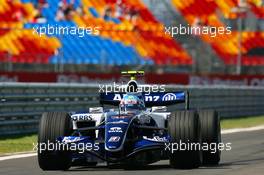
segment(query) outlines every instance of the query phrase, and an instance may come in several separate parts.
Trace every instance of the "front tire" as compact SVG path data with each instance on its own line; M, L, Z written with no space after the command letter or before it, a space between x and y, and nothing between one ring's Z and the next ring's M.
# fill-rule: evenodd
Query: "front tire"
M178 150L174 152L170 151L170 164L173 168L188 169L197 168L200 166L202 159L202 153L200 149L199 144L201 144L201 138L200 125L199 116L197 112L195 111L178 111L173 113L172 113L170 118L169 119L168 124L169 122L168 130L169 134L171 137L171 142L178 145ZM193 143L194 144L198 145L196 149L189 150L191 149L180 150L179 148L181 143L186 145L189 144L189 145Z
M218 165L220 161L221 153L221 152L218 148L218 146L221 141L221 133L220 120L219 116L217 112L213 110L201 110L203 111L199 111L200 120L201 124L202 138L202 143L205 144L209 145L209 149L210 147L210 145L214 144L216 148L216 150L204 150L203 153L203 165Z
M56 139L61 136L65 136L69 135L71 131L70 118L69 114L64 112L50 112L46 113L43 113L43 114L40 121L38 137L38 159L39 165L42 170L66 170L70 168L71 164L71 157L70 153L66 151L52 150L40 150L41 145L46 145L46 149L49 143L50 144L57 144Z

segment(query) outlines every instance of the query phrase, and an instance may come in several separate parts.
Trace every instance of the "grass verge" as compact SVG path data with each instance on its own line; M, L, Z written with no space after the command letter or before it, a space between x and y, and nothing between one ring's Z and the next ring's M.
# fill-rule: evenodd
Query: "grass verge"
M33 143L37 144L37 135L35 134L31 134L33 135L22 135L8 136L4 136L0 137L0 155L2 155L6 153L22 152L27 151L33 151L34 145L33 147Z
M257 126L260 125L264 125L264 116L256 116L254 117L247 117L239 118L223 119L221 122L221 128L224 129L240 128L244 128Z
M7 153L11 153L29 151L33 151L33 143L37 144L37 137L36 133L31 135L24 135L8 136L0 137L0 155L6 154ZM264 125L264 116L261 116L257 117L249 117L239 118L225 119L221 121L221 125L222 129L241 128L251 127L259 125Z

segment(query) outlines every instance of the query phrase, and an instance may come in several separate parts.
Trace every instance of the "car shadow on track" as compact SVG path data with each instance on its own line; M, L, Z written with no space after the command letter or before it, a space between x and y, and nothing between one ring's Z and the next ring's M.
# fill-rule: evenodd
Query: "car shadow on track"
M258 162L264 162L264 156L263 158L247 159L234 161L221 163L217 166L212 166L202 167L199 169L228 169L232 167L239 166L255 165Z
M87 167L83 166L84 167L79 167L73 168L67 171L132 171L145 170L143 171L152 170L162 170L166 169L167 170L171 170L169 169L174 170L168 165L149 165L147 166L146 166L134 169L130 169L126 170L128 169L118 168L109 168L106 166Z
M237 161L227 162L224 164L228 164L233 166L238 165L250 165L255 164L259 162L264 162L264 156L263 158L259 158L249 159L239 160Z
M84 166L80 167L76 167L69 170L67 171L139 171L137 170L145 171L158 170L162 171L167 170L174 170L172 171L176 170L174 169L169 165L149 165L142 167L134 169L125 169L119 168L111 169L106 166L100 165L101 166L91 167ZM229 167L233 164L221 164L217 166L211 166L201 167L198 169L231 169L231 167Z

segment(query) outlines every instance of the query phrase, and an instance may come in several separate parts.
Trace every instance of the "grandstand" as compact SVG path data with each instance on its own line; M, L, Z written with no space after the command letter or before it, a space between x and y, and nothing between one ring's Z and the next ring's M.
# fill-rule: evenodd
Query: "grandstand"
M163 33L163 28L162 24L158 22L146 7L139 1L122 1L126 6L132 8L137 8L139 12L139 16L136 24L132 24L132 22L124 18L114 18L106 20L99 17L103 12L104 8L108 5L114 7L116 1L110 0L99 1L95 0L74 1L74 7L78 7L81 3L85 14L81 15L75 13L72 20L55 21L56 13L58 9L59 0L46 1L50 5L42 10L42 15L48 21L45 23L39 23L31 22L36 9L34 7L30 0L24 0L20 2L8 1L1 1L2 8L0 13L1 23L1 33L0 46L1 56L8 52L11 56L12 63L32 63L36 62L44 64L50 63L53 64L61 63L68 64L95 64L118 65L171 64L175 65L179 64L186 65L192 64L192 60L185 50L175 41ZM52 26L73 27L87 27L100 26L101 30L99 35L86 35L83 37L72 35L45 35L41 37L34 35L32 29L35 27L42 27L48 24ZM16 11L21 10L25 19L22 21L17 21L8 15L12 11ZM63 59L60 58L63 53Z
M220 1L206 0L172 0L173 3L176 9L177 8L187 21L189 24L193 24L195 19L198 18L201 20L204 25L217 27L222 26L226 26L225 21L229 20L233 20L237 21L240 17L246 20L248 13L254 13L255 17L260 21L263 19L264 9L261 5L261 1L257 0L249 0L244 2L244 11L239 11L239 0L224 0ZM241 46L241 51L239 48L239 39L238 41L239 30L233 30L230 35L220 35L213 38L206 35L202 35L201 38L203 41L209 43L226 65L235 65L237 62L237 58L240 50L242 54L242 65L247 66L255 66L264 65L264 51L260 52L264 47L264 33L262 27L262 31L247 31L246 29L242 31ZM236 25L231 28L236 29Z
M152 5L158 5L162 1L134 0L77 0L73 1L67 0L1 0L0 5L0 62L3 63L0 69L6 69L5 65L20 66L18 70L26 70L30 69L51 71L58 65L71 65L70 71L97 69L98 66L119 67L126 66L130 67L141 66L151 67L154 71L157 67L168 68L173 71L178 71L183 67L185 72L191 72L200 59L208 57L211 62L222 61L224 69L229 66L234 67L237 63L238 58L241 53L241 64L245 67L255 67L264 66L264 54L263 50L264 44L264 9L261 0L249 0L245 1L233 0L216 1L212 0L166 0L161 3L167 3L167 8L174 8L176 15L192 26L198 18L202 25L214 27L227 26L232 25L232 34L213 37L206 35L200 35L198 40L182 39L166 35L164 31L164 23L147 4L153 2ZM53 26L83 28L98 28L99 34L87 34L81 37L77 35L56 33L40 35L36 34L35 28ZM252 20L252 16L257 23L256 27L249 30L244 26L240 32L236 25L238 20L247 21ZM61 10L65 4L72 5L71 11L63 10L68 15L62 19L58 18ZM194 55L190 49L190 45L197 45L201 47L194 47ZM199 48L206 46L210 49L202 52ZM169 24L175 24L172 18ZM83 65L87 65L87 69L82 69ZM230 73L226 68L223 73ZM244 7L241 12L239 6ZM204 62L199 66L206 66ZM248 13L252 15L248 19ZM167 19L164 13L163 19ZM196 38L198 36L190 36ZM237 38L241 37L241 41Z

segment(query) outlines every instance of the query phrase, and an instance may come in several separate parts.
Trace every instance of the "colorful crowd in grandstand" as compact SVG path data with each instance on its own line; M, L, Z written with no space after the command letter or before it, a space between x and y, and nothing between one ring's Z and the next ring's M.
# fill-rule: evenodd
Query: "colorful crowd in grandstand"
M72 64L132 65L192 65L194 61L190 52L185 48L184 44L179 42L176 36L173 38L164 32L164 24L156 18L156 17L143 1L139 0L30 0L2 0L0 3L0 62L27 63L55 64L59 63ZM197 26L225 27L232 26L232 32L228 35L220 35L213 38L205 34L192 37L197 37L203 42L208 44L226 65L232 65L236 64L238 54L242 53L242 64L251 66L260 65L264 65L264 3L260 0L225 0L221 1L205 0L171 0L173 7L190 25ZM62 36L57 34L40 36L34 34L33 28L48 25L67 27L100 27L100 35L86 35L82 37L71 35L64 35ZM248 29L246 24L242 24L243 31L239 31L235 21L239 18L246 18L251 14L259 21L255 31ZM239 48L238 38L241 32L241 48Z

